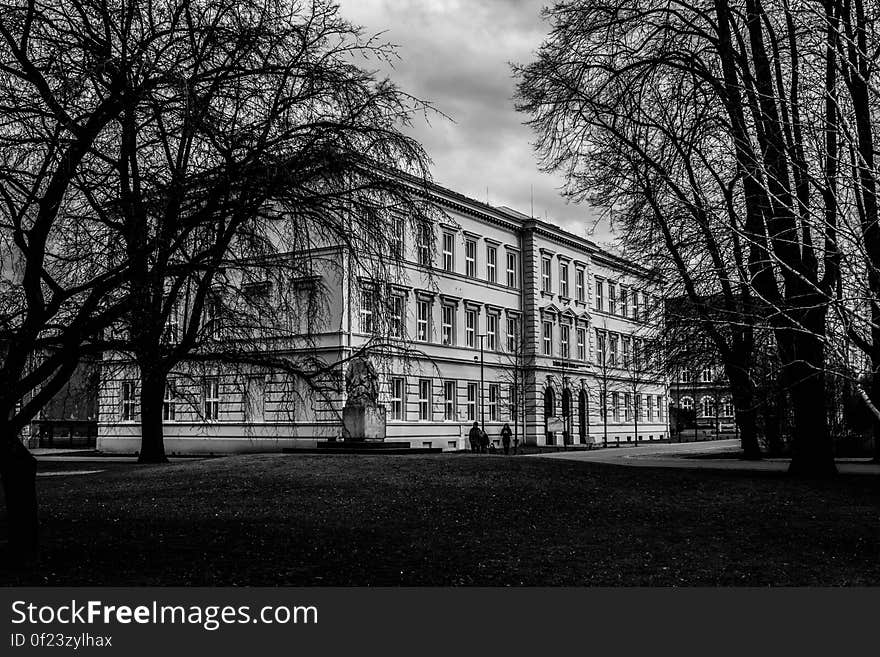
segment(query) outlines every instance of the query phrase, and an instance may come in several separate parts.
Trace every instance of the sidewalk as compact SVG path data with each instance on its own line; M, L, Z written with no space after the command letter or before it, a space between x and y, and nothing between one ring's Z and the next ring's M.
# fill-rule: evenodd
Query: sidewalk
M527 455L533 457L616 464L637 467L728 470L766 472L786 472L789 466L789 459L765 459L758 461L749 461L729 458L722 455L738 452L740 442L736 439L697 443L665 443L626 448L607 448L590 451L575 451ZM864 459L838 459L837 463L838 471L843 474L880 474L880 464ZM719 458L688 458L697 455L719 454Z

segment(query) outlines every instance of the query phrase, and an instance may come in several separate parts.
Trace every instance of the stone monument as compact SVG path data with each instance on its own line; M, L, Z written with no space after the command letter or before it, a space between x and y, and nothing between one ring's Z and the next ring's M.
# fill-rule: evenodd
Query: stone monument
M378 377L375 367L367 358L357 357L350 362L346 372L346 403L343 409L343 440L357 442L361 441L382 442L386 436L386 426L385 407L378 403Z

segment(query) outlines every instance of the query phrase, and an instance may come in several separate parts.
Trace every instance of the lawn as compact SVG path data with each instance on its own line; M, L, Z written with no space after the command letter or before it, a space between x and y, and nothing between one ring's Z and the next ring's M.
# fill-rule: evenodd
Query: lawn
M873 476L842 476L831 482L792 480L783 475L639 468L521 457L444 454L423 456L248 455L158 466L116 466L97 475L44 477L37 481L42 502L43 554L37 573L0 572L2 579L13 584L106 585L880 585L880 482Z

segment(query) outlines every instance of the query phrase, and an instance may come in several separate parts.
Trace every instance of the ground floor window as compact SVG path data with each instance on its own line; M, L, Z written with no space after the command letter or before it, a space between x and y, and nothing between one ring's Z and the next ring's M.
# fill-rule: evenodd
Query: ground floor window
M391 406L391 420L404 420L405 381L403 377L393 377L390 382L391 392L390 398Z
M477 408L477 400L478 392L477 394L478 387L476 383L468 383L467 388L467 420L472 422L476 420Z
M444 420L451 421L456 420L456 398L457 386L455 381L445 381L443 385L444 395Z
M209 377L204 380L203 388L204 406L204 419L211 421L219 419L219 407L220 403L219 392L219 382L217 377Z
M431 379L420 379L418 388L419 394L418 404L419 412L419 420L431 420Z
M498 421L498 408L499 386L498 384L490 384L488 390L488 394L489 396L488 401L489 421Z
M176 420L176 399L175 384L173 380L167 380L165 387L165 391L163 401L163 421L172 422Z
M133 421L135 418L135 382L130 380L121 382L120 403L120 417L122 421Z

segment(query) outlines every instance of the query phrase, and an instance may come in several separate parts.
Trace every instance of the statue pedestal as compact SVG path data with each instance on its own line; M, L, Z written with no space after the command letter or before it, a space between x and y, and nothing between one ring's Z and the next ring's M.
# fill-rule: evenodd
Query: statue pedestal
M343 441L384 441L386 436L386 410L384 406L370 406L352 405L343 408Z

